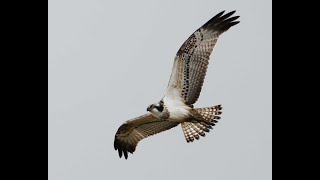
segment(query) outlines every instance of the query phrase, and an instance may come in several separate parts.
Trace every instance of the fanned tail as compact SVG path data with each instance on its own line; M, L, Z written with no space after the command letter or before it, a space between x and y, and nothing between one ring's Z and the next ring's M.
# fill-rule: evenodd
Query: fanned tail
M183 131L185 137L187 142L193 142L195 138L196 139L198 140L201 136L205 137L205 132L210 132L210 128L211 130L213 125L214 127L215 125L221 117L220 116L222 113L222 107L221 105L217 105L215 106L202 108L198 108L194 109L196 114L202 120L200 121L185 122L181 123L181 124Z

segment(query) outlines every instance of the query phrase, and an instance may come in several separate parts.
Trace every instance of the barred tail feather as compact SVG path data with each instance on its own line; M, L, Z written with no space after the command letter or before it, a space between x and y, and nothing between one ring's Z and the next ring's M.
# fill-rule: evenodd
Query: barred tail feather
M185 138L188 143L200 138L200 136L205 136L205 132L210 132L210 129L217 123L220 118L220 116L222 113L222 107L221 105L217 105L215 106L203 108L196 108L195 111L197 114L203 120L200 122L195 122L197 121L191 122L185 122L181 123L181 127L182 127Z
M222 106L220 105L215 105L217 106L202 108L197 108L195 109L199 115L200 115L204 122L205 123L212 126L216 126L215 125L221 117L220 116L222 113Z

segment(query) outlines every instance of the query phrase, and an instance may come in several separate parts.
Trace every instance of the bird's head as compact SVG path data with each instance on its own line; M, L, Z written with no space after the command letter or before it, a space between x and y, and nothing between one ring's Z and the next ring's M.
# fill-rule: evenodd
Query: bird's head
M148 111L152 114L157 117L159 117L161 113L162 113L164 109L164 105L163 100L162 100L158 102L150 105L147 107L147 111Z

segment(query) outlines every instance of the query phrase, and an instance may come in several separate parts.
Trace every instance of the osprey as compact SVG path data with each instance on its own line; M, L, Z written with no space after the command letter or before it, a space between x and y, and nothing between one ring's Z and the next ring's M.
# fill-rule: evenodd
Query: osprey
M126 160L128 157L128 152L133 153L139 141L150 136L170 129L180 124L187 142L193 142L195 138L198 140L201 136L205 136L205 132L209 132L215 124L220 118L222 107L219 105L203 108L194 108L193 105L199 97L206 73L210 56L217 41L220 35L231 27L239 23L239 21L234 21L240 17L236 16L230 17L236 12L233 11L226 14L222 11L212 18L206 23L198 29L186 40L178 51L176 55L170 79L164 96L159 102L149 105L147 108L148 113L127 121L119 127L116 133L114 143L114 147L118 152L120 159L123 154Z

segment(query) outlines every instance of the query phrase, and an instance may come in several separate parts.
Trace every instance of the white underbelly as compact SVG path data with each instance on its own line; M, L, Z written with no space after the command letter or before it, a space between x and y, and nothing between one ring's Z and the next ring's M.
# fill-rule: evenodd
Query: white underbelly
M186 120L190 115L190 113L189 112L191 108L183 103L183 102L177 99L173 99L164 97L164 103L166 106L170 114L169 119L171 121L175 121L182 122Z

